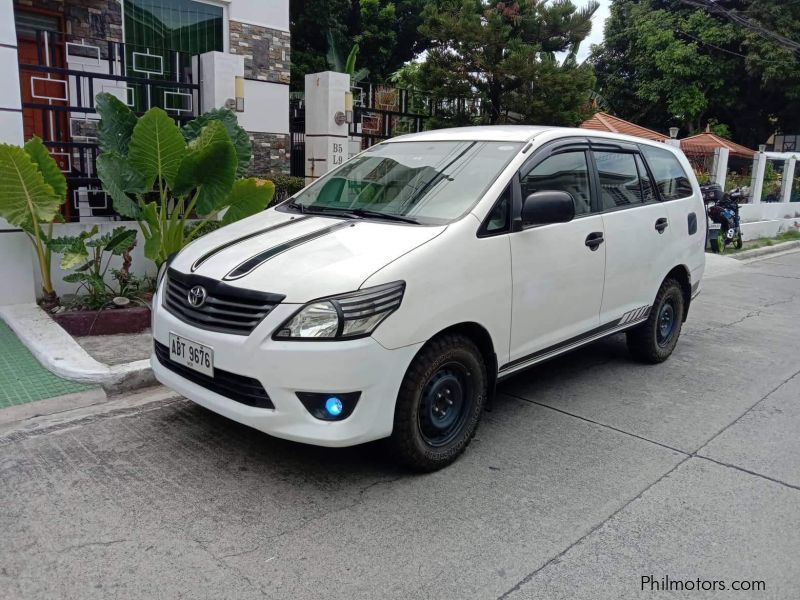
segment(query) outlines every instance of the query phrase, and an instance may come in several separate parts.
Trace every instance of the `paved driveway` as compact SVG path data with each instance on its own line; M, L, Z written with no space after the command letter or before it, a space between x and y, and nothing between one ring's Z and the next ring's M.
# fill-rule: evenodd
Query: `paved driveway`
M642 366L629 361L622 337L612 338L524 373L505 383L468 452L452 467L431 475L411 476L386 463L374 445L340 450L313 448L269 438L181 400L118 414L98 415L72 425L0 438L0 598L97 598L460 599L471 598L614 599L651 597L793 599L800 594L800 252L724 270L725 274L707 280L674 357L662 366ZM716 592L658 593L641 589L643 576L660 585L668 578L702 588L715 582ZM733 581L755 582L763 591L731 592Z

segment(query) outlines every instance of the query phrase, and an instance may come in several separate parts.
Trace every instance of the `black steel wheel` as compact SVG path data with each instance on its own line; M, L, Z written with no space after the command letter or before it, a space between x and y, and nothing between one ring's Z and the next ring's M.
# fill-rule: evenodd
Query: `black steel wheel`
M644 323L627 332L627 343L629 350L633 357L640 361L654 364L665 361L672 353L678 341L682 327L684 315L684 292L679 283L673 279L667 279L662 283L648 318Z
M452 463L464 450L474 435L485 405L488 388L488 380L484 358L473 341L461 335L446 334L430 340L420 351L410 365L403 380L396 404L393 433L387 442L391 452L399 462L420 471L433 471Z

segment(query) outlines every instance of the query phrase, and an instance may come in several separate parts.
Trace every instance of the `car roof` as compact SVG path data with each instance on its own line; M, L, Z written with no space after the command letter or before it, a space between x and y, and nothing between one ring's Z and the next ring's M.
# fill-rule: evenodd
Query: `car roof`
M413 141L503 141L526 142L546 134L546 138L550 140L565 137L603 138L672 149L666 144L628 135L584 129L550 126L508 125L458 127L426 131L398 136L387 140L382 143L408 142Z

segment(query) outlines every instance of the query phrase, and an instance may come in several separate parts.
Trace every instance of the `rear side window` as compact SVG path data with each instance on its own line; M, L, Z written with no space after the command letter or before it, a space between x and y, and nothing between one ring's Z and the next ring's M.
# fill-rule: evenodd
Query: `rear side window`
M661 194L662 200L675 200L688 197L693 195L691 181L678 160L672 152L650 146L642 145L641 149L653 175L655 183Z
M628 153L606 152L593 152L600 181L602 205L603 210L608 210L642 204L642 187L634 155Z

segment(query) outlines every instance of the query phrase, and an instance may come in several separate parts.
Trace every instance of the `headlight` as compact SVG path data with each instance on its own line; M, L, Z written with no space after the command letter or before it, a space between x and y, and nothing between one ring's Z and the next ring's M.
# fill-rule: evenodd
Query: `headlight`
M399 281L350 293L318 300L306 305L277 329L274 335L274 339L350 339L367 336L373 332L379 324L400 306L405 288L405 282Z
M155 289L158 290L164 277L165 276L170 265L173 261L177 254L177 252L170 254L167 258L162 264L158 271L157 276Z

